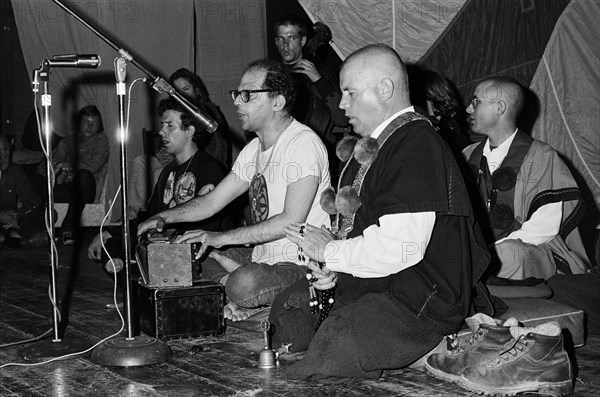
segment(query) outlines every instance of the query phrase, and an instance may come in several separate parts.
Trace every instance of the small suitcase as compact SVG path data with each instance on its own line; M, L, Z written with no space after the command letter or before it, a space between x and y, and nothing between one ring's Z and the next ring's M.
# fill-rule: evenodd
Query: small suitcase
M151 286L141 283L136 283L137 309L139 317L139 326L141 331L150 336L163 340L195 338L201 336L219 336L224 334L226 329L224 318L225 294L223 285L208 280L197 280L189 287L159 287Z

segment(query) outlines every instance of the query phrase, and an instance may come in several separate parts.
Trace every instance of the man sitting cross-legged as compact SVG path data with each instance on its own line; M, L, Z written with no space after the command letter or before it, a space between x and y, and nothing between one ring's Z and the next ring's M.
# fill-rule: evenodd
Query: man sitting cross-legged
M426 118L416 113L409 99L407 71L404 64L392 47L377 44L363 47L347 57L340 72L341 107L355 130L362 138L353 148L342 173L340 188L336 196L322 199L324 206L338 213L331 232L316 224L286 226L289 239L302 245L299 255L310 259L311 279L300 280L277 296L270 311L270 323L274 326L273 345L284 344L291 353L307 350L303 358L286 368L287 375L297 378L331 382L357 378L378 378L384 369L397 369L409 365L435 347L446 334L457 332L473 304L489 312L491 308L475 303L473 289L489 262L489 256L482 243L480 233L475 224L466 188L453 155L448 147ZM480 288L478 296L487 296Z
M516 80L502 75L485 79L477 85L467 110L472 131L487 136L486 140L469 146L463 151L478 187L485 213L479 215L481 223L489 219L488 244L494 249L499 261L493 274L502 278L521 280L531 277L547 279L557 273L568 274L581 274L587 271L587 260L577 227L585 211L579 188L569 169L554 149L542 142L531 137L517 127L517 120L523 108L525 98L523 88Z
M223 232L212 232L204 230L188 231L174 242L202 243L197 256L202 257L209 247L218 248L229 247L222 250L212 250L201 265L204 277L224 284L229 302L225 309L225 317L233 321L245 320L262 307L270 306L275 295L305 275L306 269L296 255L297 245L285 237L284 226L294 222L306 222L329 225L329 217L320 207L318 197L331 185L326 150L318 136L309 128L295 120L290 114L295 98L293 83L279 63L262 60L251 64L243 75L238 89L231 92L243 129L254 132L257 137L246 146L239 155L230 173L207 195L195 198L184 205L167 210L139 224L138 235L154 228L161 230L167 224L184 221L198 221L210 217L245 192L249 191L253 224Z

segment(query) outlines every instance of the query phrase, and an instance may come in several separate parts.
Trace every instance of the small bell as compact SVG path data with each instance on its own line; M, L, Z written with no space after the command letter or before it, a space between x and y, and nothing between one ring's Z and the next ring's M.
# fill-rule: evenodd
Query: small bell
M270 323L266 320L261 321L261 329L263 332L265 345L264 349L260 351L259 358L259 368L264 369L271 369L276 367L276 362L275 353L269 346L269 342L268 331L270 327Z

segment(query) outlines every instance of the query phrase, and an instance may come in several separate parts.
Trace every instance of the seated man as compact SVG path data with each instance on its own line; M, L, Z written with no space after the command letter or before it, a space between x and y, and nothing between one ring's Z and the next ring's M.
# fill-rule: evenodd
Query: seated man
M201 78L187 69L181 68L174 72L169 78L169 82L175 90L192 102L204 113L217 122L218 126L216 131L204 138L203 150L222 164L228 170L231 166L231 156L232 144L230 140L232 135L225 117L218 106L211 101L207 88ZM160 172L165 165L173 159L163 148L157 149L156 157L148 155L140 155L135 158L130 168L129 189L129 218L134 219L138 217L138 212L147 210L148 199ZM120 209L113 209L113 221L121 218Z
M255 132L257 137L245 146L235 162L232 171L208 194L154 216L139 226L138 235L152 228L162 229L166 223L208 219L242 194L249 191L253 224L224 232L213 232L202 230L186 232L176 242L202 242L198 258L210 247L242 246L212 251L202 265L203 277L225 284L228 301L225 311L226 318L236 321L245 319L260 307L269 306L277 293L305 275L305 270L296 254L297 245L285 238L284 227L290 223L307 221L316 224L328 224L329 217L320 207L317 199L330 185L326 150L318 136L314 132L290 117L295 97L292 81L280 64L270 61L256 61L249 66L243 76L238 89L231 92L243 129ZM255 248L244 247L245 243Z
M466 189L453 155L427 118L416 113L410 103L405 65L392 48L378 43L357 50L344 61L340 75L341 105L356 132L363 138L356 146L341 176L341 188L334 199L321 199L325 205L335 205L338 214L332 233L316 224L291 224L286 229L288 238L301 246L301 256L308 256L312 278L301 280L277 297L272 307L270 320L274 327L274 345L285 344L294 352L308 349L303 359L288 367L288 376L319 381L338 380L342 378L378 378L384 369L396 369L410 364L435 347L445 335L458 331L470 309L473 287L489 263L489 255L482 244L478 243L479 230L473 227L474 220ZM319 304L334 304L328 317L326 311L317 316L310 313L316 299L309 289L328 290L335 286L335 296Z
M170 208L180 205L209 190L219 183L226 174L224 167L215 159L202 150L208 134L199 124L182 106L172 99L164 99L159 104L157 112L161 119L161 135L164 149L169 155L173 156L173 160L164 167L148 203L148 215L153 215ZM103 260L101 239L108 246L119 246L117 254L121 257L122 230L121 226L112 226L93 239L88 248L88 256L93 260ZM233 221L225 211L205 221L191 224L173 225L174 228L202 228L212 231L226 230L233 227ZM114 262L117 271L123 268L122 260L118 257ZM104 265L107 271L112 272L112 265L105 260Z
M483 203L481 213L487 211L482 217L489 218L490 233L487 243L494 246L499 260L497 276L503 278L521 280L531 277L546 279L557 273L578 274L586 272L586 256L576 227L584 213L584 207L578 187L567 166L550 146L529 136L517 128L517 118L523 107L524 95L521 85L514 79L507 77L491 77L478 84L467 110L472 131L487 136L486 140L469 146L463 151L474 174ZM581 248L579 252L573 251L570 247Z
M53 151L53 167L55 180L54 197L55 202L68 202L69 206L62 224L62 233L61 240L64 245L71 245L75 243L74 234L79 225L79 221L86 204L94 202L97 186L101 184L104 177L109 155L109 143L108 138L104 133L103 120L97 107L93 105L88 105L79 110L77 117L78 132L61 140ZM38 182L40 186L46 186L46 162L42 162L38 168Z
M12 163L10 159L10 145L5 135L0 135L0 246L5 245L15 247L25 245L41 247L48 243L48 236L44 224L44 207L41 199L34 189L25 172L20 166Z

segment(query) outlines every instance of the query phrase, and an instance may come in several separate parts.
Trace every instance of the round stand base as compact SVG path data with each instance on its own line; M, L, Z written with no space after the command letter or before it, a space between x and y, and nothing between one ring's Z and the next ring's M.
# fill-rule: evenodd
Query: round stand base
M93 350L91 358L92 362L100 365L125 367L149 365L167 361L171 356L171 350L165 342L143 335L139 335L130 340L123 336L119 336L109 339L98 346Z
M45 361L45 360L83 351L91 347L94 343L73 339L54 341L51 339L45 339L26 347L18 352L18 356L27 361Z

